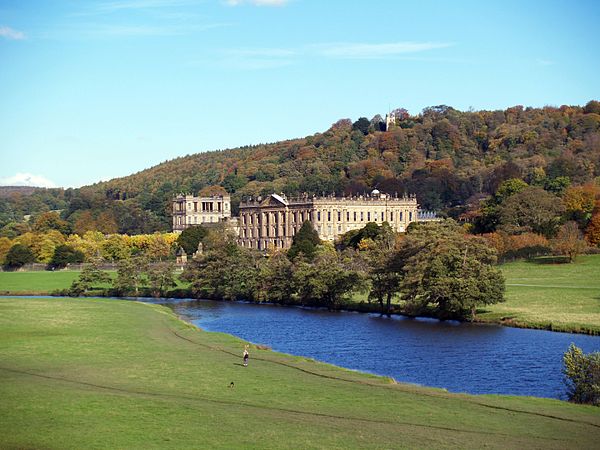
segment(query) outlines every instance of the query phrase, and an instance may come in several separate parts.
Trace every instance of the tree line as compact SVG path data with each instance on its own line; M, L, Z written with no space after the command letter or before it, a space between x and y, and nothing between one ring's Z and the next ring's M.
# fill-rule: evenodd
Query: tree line
M378 305L378 310L384 313L400 312L411 315L432 315L444 319L474 317L478 306L503 301L504 280L496 264L495 251L481 238L466 234L463 227L451 220L439 223L413 224L404 237L396 234L386 222L381 227L374 223L344 236L337 245L321 242L311 223L306 221L294 238L291 248L286 252L273 250L265 253L238 246L234 235L225 228L217 231L211 230L202 240L204 252L186 265L181 278L188 282L191 293L198 298L263 301L340 309L357 294L367 304Z
M11 238L4 236L0 236L0 264L7 270L16 269L28 263L43 263L51 270L64 268L69 264L82 262L100 258L105 261L114 262L129 258L133 256L143 256L150 261L160 261L174 258L174 250L178 236L176 233L162 233L142 234L130 236L121 234L105 234L99 231L86 231L83 235L73 234L68 222L60 218L59 214L55 212L44 212L31 221L26 231Z

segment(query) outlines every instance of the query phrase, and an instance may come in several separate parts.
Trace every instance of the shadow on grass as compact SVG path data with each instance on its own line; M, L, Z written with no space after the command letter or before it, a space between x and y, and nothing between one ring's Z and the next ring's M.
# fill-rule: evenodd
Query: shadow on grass
M538 257L529 259L528 262L542 265L549 264L567 264L571 262L567 256L544 256L542 257Z

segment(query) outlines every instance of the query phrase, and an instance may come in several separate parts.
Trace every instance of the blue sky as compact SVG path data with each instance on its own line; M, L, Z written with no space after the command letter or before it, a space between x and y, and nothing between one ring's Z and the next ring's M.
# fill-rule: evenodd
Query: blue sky
M383 114L390 108L404 107L414 114L431 105L446 104L459 109L500 109L519 104L527 106L582 104L600 97L600 1L474 1L210 0L0 1L0 183L74 187L131 174L177 156L218 149L301 137L325 130L338 119Z

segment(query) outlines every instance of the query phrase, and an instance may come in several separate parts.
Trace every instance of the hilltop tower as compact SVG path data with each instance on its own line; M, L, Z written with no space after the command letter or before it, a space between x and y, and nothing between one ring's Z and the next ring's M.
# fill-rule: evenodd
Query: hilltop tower
M396 115L394 111L389 111L391 112L387 113L385 119L386 131L388 131L391 127L396 125Z

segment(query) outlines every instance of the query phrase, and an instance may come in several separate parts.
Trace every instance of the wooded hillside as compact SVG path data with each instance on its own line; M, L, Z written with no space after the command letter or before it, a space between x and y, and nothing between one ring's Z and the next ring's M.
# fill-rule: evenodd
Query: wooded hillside
M396 110L397 124L386 131L380 115L370 120L362 118L353 123L348 119L339 120L327 131L303 138L268 144L195 154L171 160L135 174L77 189L57 190L36 190L25 198L18 192L0 200L0 228L21 220L22 215L53 209L64 209L62 216L79 232L91 229L132 234L170 229L170 198L179 191L195 193L210 186L219 185L232 195L234 208L243 196L281 192L292 194L305 191L311 193L358 193L376 188L385 192L414 192L423 209L434 210L456 217L477 210L480 200L495 193L503 181L516 178L558 195L571 185L583 185L594 181L600 174L600 102L590 101L587 105L535 108L513 107L503 111L460 111L444 105L427 108L417 115L410 115L403 109Z

